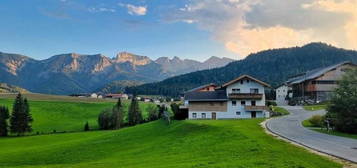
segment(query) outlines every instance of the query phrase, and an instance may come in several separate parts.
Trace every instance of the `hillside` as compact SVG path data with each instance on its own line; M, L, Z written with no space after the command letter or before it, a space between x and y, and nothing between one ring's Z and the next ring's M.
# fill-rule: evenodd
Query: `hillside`
M25 137L19 138L0 138L0 167L13 168L53 168L68 167L77 168L81 167L92 168L115 168L119 167L124 168L166 168L170 167L181 168L193 167L198 168L236 167L249 168L265 168L269 167L284 168L341 168L342 166L323 157L311 153L304 149L297 147L266 134L259 124L262 120L256 119L252 120L222 120L212 121L208 120L184 121L175 121L169 126L161 120L115 131L96 131L84 133L73 133Z
M15 86L4 83L0 83L0 93L27 93L29 92L25 89Z
M124 80L120 80L118 81L114 81L106 85L102 88L95 90L96 93L121 93L125 92L126 87L138 86L139 85L143 84L143 82L137 81Z
M90 55L86 55L74 53L56 55L44 60L36 60L23 55L4 53L0 52L0 82L8 83L14 85L24 88L32 92L51 94L62 94L66 95L76 93L87 93L104 87L111 82L120 80L133 81L139 81L142 83L158 81L177 75L207 68L223 66L232 61L228 59L214 57L220 62L216 64L194 61L196 63L191 66L182 66L193 60L182 60L177 57L170 59L166 57L160 58L155 61L146 56L142 56L124 52L117 54L115 58L110 58L101 54ZM173 63L181 69L170 65ZM159 60L167 60L165 61L157 61Z
M213 69L194 72L166 79L160 82L150 83L135 87L128 88L127 92L131 93L135 91L139 94L160 95L177 96L185 91L198 86L209 83L214 83L221 84L237 77L243 74L247 74L264 81L274 86L276 86L287 80L289 76L295 75L305 71L338 63L344 61L351 61L357 64L357 51L347 50L338 48L322 43L311 43L301 47L299 47L276 49L259 52L248 56L242 60L233 62L224 67Z
M83 131L84 124L88 121L91 128L96 129L98 128L97 119L100 112L105 109L110 108L116 103L116 100L100 101L95 101L100 99L96 99L92 100L91 98L86 99L82 98L76 98L68 97L68 99L61 97L53 97L40 95L26 94L24 96L29 99L30 108L32 116L34 120L33 124L33 130L32 134L41 133L50 133L54 130L57 132L73 132ZM11 111L15 95L0 95L0 105L4 105L8 107ZM145 119L147 115L146 110L148 103L141 103L141 101L139 105ZM123 102L124 112L127 113L128 107L130 103L129 100Z

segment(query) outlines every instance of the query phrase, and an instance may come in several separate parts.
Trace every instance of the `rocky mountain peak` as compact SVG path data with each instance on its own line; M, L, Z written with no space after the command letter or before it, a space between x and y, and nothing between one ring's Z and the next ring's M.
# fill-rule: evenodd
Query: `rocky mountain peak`
M153 61L148 57L146 56L141 56L126 52L120 52L122 53L118 53L114 60L117 63L129 62L133 64L134 65L144 65L148 64Z

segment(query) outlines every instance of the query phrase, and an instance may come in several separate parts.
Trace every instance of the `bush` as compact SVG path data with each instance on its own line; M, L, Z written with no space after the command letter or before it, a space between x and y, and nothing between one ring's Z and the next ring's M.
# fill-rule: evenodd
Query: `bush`
M180 110L179 108L179 104L173 103L170 105L172 110L174 114L174 119L177 120L186 120L184 119L188 118L188 112L183 110Z
M112 129L112 124L113 126L112 121L113 123L112 116L112 109L106 109L104 110L99 114L98 119L98 123L99 127L101 130L105 130Z
M274 101L266 101L266 106L277 106L277 103Z
M310 123L312 127L322 127L324 126L325 116L319 115L315 115L313 116L309 119L308 120Z

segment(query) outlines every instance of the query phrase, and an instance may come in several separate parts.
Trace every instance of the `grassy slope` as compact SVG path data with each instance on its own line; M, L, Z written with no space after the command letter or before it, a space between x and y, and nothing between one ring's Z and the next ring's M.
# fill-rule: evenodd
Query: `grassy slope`
M357 139L357 134L351 134L343 133L335 131L326 132L328 131L326 129L322 129L318 127L312 127L312 124L308 121L310 120L304 120L302 123L302 124L304 127L308 127L309 129L323 133L332 135L345 137L350 138Z
M92 99L88 99L88 101L83 101L86 99L80 99L80 101L76 102L72 98L67 101L66 99L60 99L60 101L51 100L49 101L36 100L36 102L30 99L34 97L29 96L31 113L34 119L33 126L33 133L39 132L44 133L52 132L54 129L58 132L69 131L82 131L85 123L88 120L90 127L95 129L98 128L97 121L98 114L104 109L112 107L115 103L113 100L109 101L96 102ZM0 105L5 105L11 109L12 108L13 100L8 98L4 99L0 98ZM147 115L146 111L147 103L141 103L140 107L145 118ZM129 101L124 101L124 108L126 112L129 105Z
M319 110L326 109L327 105L306 105L308 106L304 106L305 111L306 110L313 111Z
M289 114L288 110L287 110L284 108L276 106L273 106L272 109L273 111L281 114L282 115L288 115Z
M181 168L193 167L198 168L223 167L236 167L247 168L252 167L273 168L277 167L282 168L286 167L297 168L324 168L341 167L341 165L330 161L323 157L312 154L303 149L294 146L265 134L259 123L263 120L256 119L252 120L220 120L214 121L204 120L194 121L190 120L182 121L176 121L168 127L162 120L116 131L100 131L85 133L73 133L14 138L0 139L0 167L25 167L29 168L38 167L54 168L63 167L69 167L73 168L82 167L92 168L131 167L139 168L156 167L168 168L169 167Z

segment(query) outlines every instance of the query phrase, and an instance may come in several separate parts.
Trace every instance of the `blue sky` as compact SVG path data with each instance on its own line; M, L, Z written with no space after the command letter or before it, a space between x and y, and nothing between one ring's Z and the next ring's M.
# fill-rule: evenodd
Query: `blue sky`
M2 23L0 27L0 51L5 52L18 53L30 56L39 59L44 59L56 54L74 52L86 54L92 54L101 53L112 58L117 53L121 51L126 51L149 56L153 58L164 56L172 57L177 56L184 58L189 58L199 60L203 60L212 55L221 56L235 57L235 53L225 50L224 45L212 39L207 31L201 30L194 25L181 22L175 22L165 21L164 15L172 10L180 8L185 5L184 1L178 1L175 3L169 3L165 0L161 1L152 0L147 2L143 1L93 0L72 1L50 0L28 0L24 1L12 0L2 0L0 3L0 19ZM134 14L129 14L128 8L124 7L124 4L130 4L134 6L142 6L147 8L146 13L141 15Z
M211 56L228 57L236 59L242 59L250 53L272 48L300 46L310 42L320 41L348 49L357 49L357 0L219 0L21 0L0 0L0 51L5 52L24 54L37 59L44 59L57 54L74 52L84 54L95 54L100 53L113 58L118 52L125 51L148 56L154 59L163 56L171 57L176 56L198 60L204 60Z

